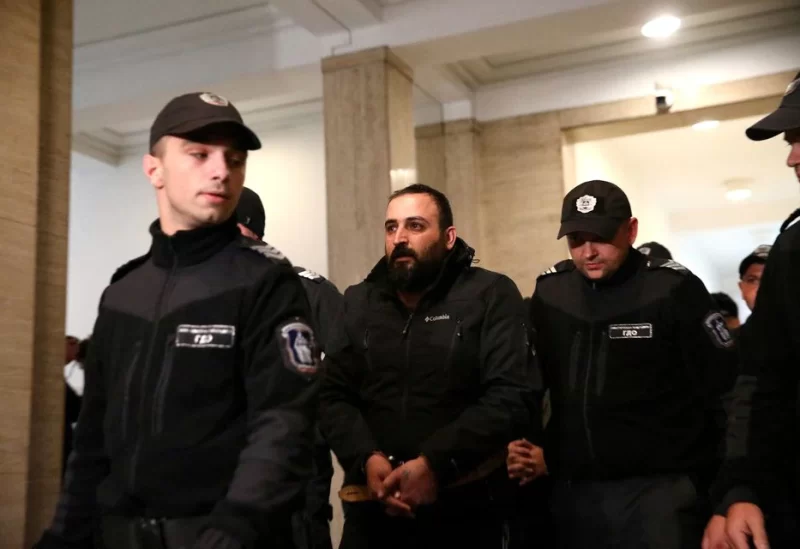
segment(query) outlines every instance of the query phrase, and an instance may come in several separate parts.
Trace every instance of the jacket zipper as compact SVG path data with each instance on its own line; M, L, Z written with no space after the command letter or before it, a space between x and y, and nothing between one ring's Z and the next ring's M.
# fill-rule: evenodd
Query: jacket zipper
M175 334L170 334L167 339L162 368L155 390L152 422L154 434L160 434L163 430L164 403L173 365Z
M404 383L401 409L403 418L407 419L407 406L409 394L410 361L410 339L409 332L411 323L414 317L414 313L412 311L409 315L402 332L402 338L405 339L406 345L406 357Z
M593 349L594 331L593 327L590 327L590 337L587 361L587 366L585 374L583 397L583 415L585 432L590 459L594 461L595 457L594 453L590 425L589 427L588 406L588 401L589 387L591 372Z
M369 351L370 333L368 327L365 331L363 341L363 348L364 346L367 368L370 372L372 369L372 364L371 357Z
M173 249L173 264L167 277L163 285L158 299L156 305L156 313L154 319L154 323L145 362L145 368L142 377L138 427L137 440L131 459L130 465L129 488L135 492L136 468L143 440L142 431L145 425L145 401L147 393L145 387L151 364L152 354L158 334L158 330L161 318L161 311L164 299L167 295L177 269L177 257Z
M574 391L577 385L579 353L580 353L582 337L582 332L577 332L574 337L571 348L570 357L568 376L569 376L568 382L570 391Z
M450 347L445 365L445 371L449 371L453 359L457 343L462 339L462 332L461 328L462 322L461 320L457 320L455 330L451 339Z
M128 418L130 407L130 393L131 387L141 350L141 341L137 341L134 347L133 357L129 365L128 371L126 373L125 380L121 426L122 441L126 440L128 428Z
M606 365L607 361L607 349L608 341L607 332L603 331L601 333L601 341L598 355L597 368L596 395L600 396L603 392L607 374L607 369Z

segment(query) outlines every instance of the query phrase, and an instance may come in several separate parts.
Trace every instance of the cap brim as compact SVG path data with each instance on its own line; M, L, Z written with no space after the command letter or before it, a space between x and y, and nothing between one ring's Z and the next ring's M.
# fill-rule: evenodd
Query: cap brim
M612 240L620 226L626 220L622 219L599 217L586 217L568 220L562 223L558 235L559 239L566 235L577 232L587 232L598 236L604 240Z
M219 125L229 125L234 126L241 137L241 144L245 150L257 150L261 148L261 142L255 133L242 123L234 118L227 119L216 117L212 119L200 119L187 122L170 129L165 135L170 135L180 137L184 137L190 134L195 134L204 129Z
M786 107L782 107L762 119L745 131L748 138L754 141L762 141L776 136L787 131L800 128L800 109Z

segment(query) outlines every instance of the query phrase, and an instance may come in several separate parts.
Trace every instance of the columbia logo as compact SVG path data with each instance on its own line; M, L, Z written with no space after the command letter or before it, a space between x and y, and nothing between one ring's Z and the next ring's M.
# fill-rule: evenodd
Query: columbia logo
M443 315L433 316L428 316L424 319L426 323L431 322L443 320L449 320L450 316L447 314L441 314Z

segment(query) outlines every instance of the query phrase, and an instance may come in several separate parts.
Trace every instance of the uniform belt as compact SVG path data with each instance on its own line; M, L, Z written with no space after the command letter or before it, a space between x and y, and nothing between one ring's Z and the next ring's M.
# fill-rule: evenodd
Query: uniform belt
M206 522L206 517L195 517L168 519L163 518L107 516L102 519L102 537L104 549L190 549L200 533Z
M493 455L485 461L472 470L456 479L443 488L446 490L456 488L481 480L489 476L501 466L505 464L506 458L506 452L504 448L503 450ZM339 490L338 494L341 500L348 503L357 503L375 500L367 485L351 484L345 485ZM405 462L390 456L389 460L394 469L400 466Z

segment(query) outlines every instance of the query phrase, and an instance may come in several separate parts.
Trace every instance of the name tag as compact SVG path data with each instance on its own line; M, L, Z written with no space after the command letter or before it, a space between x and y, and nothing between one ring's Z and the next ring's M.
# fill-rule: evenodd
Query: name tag
M653 337L653 325L650 323L642 323L640 324L617 324L609 326L609 339L649 339Z
M190 325L184 324L178 326L176 335L175 344L176 347L200 348L233 348L235 340L235 326L223 325Z

